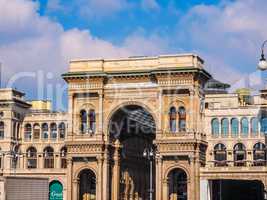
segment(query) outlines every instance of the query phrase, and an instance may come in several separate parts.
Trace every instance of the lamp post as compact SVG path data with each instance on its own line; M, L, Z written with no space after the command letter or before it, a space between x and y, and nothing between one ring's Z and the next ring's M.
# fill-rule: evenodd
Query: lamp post
M267 44L267 40L265 40L262 45L261 48L261 56L260 60L258 64L258 69L260 69L262 71L266 71L267 69L267 63L266 58L264 52L265 45ZM264 127L265 144L265 165L267 161L267 154L266 156L267 146L267 133L265 129Z
M148 147L150 148L145 148L143 154L143 156L144 158L149 160L150 169L149 184L149 200L153 200L153 191L154 193L153 186L153 160L155 160L155 159L157 155L157 154L154 148L152 147Z
M258 69L262 70L263 71L267 70L267 63L264 52L265 45L267 44L267 40L265 40L262 45L261 48L261 56L260 60L258 64Z

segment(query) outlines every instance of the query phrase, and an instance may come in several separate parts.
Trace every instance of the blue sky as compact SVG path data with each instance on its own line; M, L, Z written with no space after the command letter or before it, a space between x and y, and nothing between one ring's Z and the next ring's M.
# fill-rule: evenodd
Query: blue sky
M218 79L231 83L237 87L242 87L245 83L244 78L256 83L256 67L259 57L260 44L267 38L267 26L263 24L267 18L267 7L266 0L74 0L0 0L0 63L2 61L4 85L15 87L26 92L29 99L46 98L56 100L55 98L58 88L65 88L64 83L59 76L68 70L68 63L70 59L99 57L103 58L132 56L133 55L152 55L176 53L186 53L191 52L199 54L206 62L206 69ZM64 105L56 104L56 108L64 108ZM41 80L43 80L42 89L40 89ZM52 93L49 88L54 88Z

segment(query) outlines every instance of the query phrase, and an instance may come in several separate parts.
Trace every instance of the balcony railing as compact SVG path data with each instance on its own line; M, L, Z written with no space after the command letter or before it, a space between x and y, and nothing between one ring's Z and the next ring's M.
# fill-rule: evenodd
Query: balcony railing
M225 160L220 160L222 161L216 160L210 161L208 162L213 163L214 168L215 167L252 167L267 166L267 161L262 159L257 159L259 160L239 160L235 161Z

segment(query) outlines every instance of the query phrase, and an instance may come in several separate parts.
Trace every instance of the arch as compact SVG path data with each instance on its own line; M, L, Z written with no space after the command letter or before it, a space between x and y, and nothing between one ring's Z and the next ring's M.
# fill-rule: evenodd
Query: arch
M123 147L121 154L120 176L127 181L122 184L122 188L119 192L121 196L121 198L125 198L130 195L131 196L135 195L135 198L143 198L146 194L146 190L148 189L149 181L148 177L149 173L149 168L145 167L141 168L137 171L136 166L132 165L132 163L140 163L137 165L144 166L149 166L149 159L140 159L144 152L149 149L153 148L153 141L156 137L156 124L152 114L144 107L139 105L133 104L129 102L125 105L120 104L119 108L114 111L108 122L108 130L110 138L110 141ZM140 178L136 174L137 173L144 178L141 182ZM111 191L115 188L112 184L109 189ZM139 186L143 183L143 187ZM154 176L156 171L153 171Z
M173 168L168 174L168 198L169 200L176 199L187 200L188 196L188 178L187 174L183 169L179 168Z
M37 168L37 151L35 147L32 146L28 148L26 152L27 162L27 168L29 169L33 169Z
M219 122L218 118L213 118L211 121L211 132L213 136L218 136L219 134Z
M43 152L44 162L44 168L54 168L54 149L52 147L48 146L49 147L44 148Z
M169 111L168 108L173 107L179 108L180 107L186 107L186 106L185 102L181 99L177 99L172 101L169 103L169 106L165 112L168 112Z
M66 129L65 123L63 122L62 121L59 125L58 130L59 128L59 138L61 139L65 139Z
M259 127L258 129L259 125L258 118L254 117L252 117L251 120L251 134L255 136L256 134L257 136L259 129L258 131Z
M57 124L53 122L53 123L50 124L50 135L51 133L50 138L53 140L57 139Z
M235 144L233 151L234 149L234 165L237 166L245 166L246 164L246 148L244 144L242 143L239 143Z
M0 121L0 139L3 139L5 136L5 125L3 121Z
M231 121L231 134L236 137L237 135L238 137L239 131L239 123L237 118L232 118Z
M241 134L244 136L248 136L249 128L249 122L247 118L248 117L244 117L242 118L240 124L241 122Z
M49 137L49 127L47 123L43 123L42 126L42 139L47 140Z
M229 122L228 118L223 118L221 121L221 135L224 136L228 136L229 132Z
M143 108L149 112L152 116L155 122L156 126L156 130L160 129L157 127L159 126L158 119L158 118L154 111L153 113L153 107L152 109L149 105L142 103L144 102L134 101L125 101L113 107L107 117L105 121L104 119L104 131L105 129L108 133L109 127L109 123L114 114L120 109L126 106L130 105L134 105L139 106Z
M24 127L24 139L27 140L31 140L32 136L32 128L31 124L27 123Z
M55 180L51 182L50 181L49 188L49 200L63 200L63 185L60 181L56 180Z
M177 115L176 108L173 106L172 106L169 111L169 126L170 132L175 133L176 131L176 125Z
M85 165L78 167L76 171L74 173L74 179L77 179L78 181L80 173L84 170L88 170L87 169L92 171L95 175L97 178L98 178L96 169L92 168L93 167L88 167L88 165Z
M96 184L97 180L96 179L96 175L93 171L88 168L87 168L80 171L78 176L79 184L79 200L88 199L95 199L96 197Z
M178 165L176 164L169 166L166 170L164 174L164 179L166 180L168 179L168 175L172 170L177 169L181 169L186 172L188 178L188 182L190 182L191 179L190 172L187 168L187 167L181 164Z
M143 107L136 105L128 105L121 108L115 112L111 119L109 123L109 134L112 140L116 141L114 140L118 139L121 141L133 137L145 138L145 139L150 141L154 139L156 134L155 129L156 125L152 115L145 109Z

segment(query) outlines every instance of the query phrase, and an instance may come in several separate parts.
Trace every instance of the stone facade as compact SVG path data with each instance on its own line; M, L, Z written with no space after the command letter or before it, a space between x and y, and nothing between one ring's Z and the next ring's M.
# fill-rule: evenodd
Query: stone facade
M130 200L148 199L150 160L152 163L154 196L154 200L194 200L211 198L211 196L205 197L205 182L217 179L242 179L261 180L265 185L266 167L261 165L261 161L253 161L253 145L264 142L264 137L258 129L259 134L238 134L233 137L230 133L230 128L222 133L221 122L223 118L238 118L238 126L245 115L250 123L253 116L258 118L266 102L262 96L255 96L253 102L248 104L241 102L239 94L205 94L205 84L212 77L204 68L204 61L199 57L192 54L183 54L154 57L137 57L124 59L96 60L79 60L70 62L69 72L62 75L68 86L68 113L52 112L49 108L49 103L43 102L26 102L23 98L24 94L12 89L0 89L0 121L4 123L4 129L3 136L0 141L1 152L1 176L29 176L48 177L51 182L58 181L64 186L64 199L73 200ZM237 143L243 143L246 147L246 161L234 159L233 147ZM215 152L214 147L220 143L224 144L227 148L227 160L214 160ZM214 127L210 126L215 117L219 122L219 132L213 133ZM143 153L149 150L153 152L148 160L143 157ZM238 130L245 129L241 126ZM249 124L246 128L251 129Z

